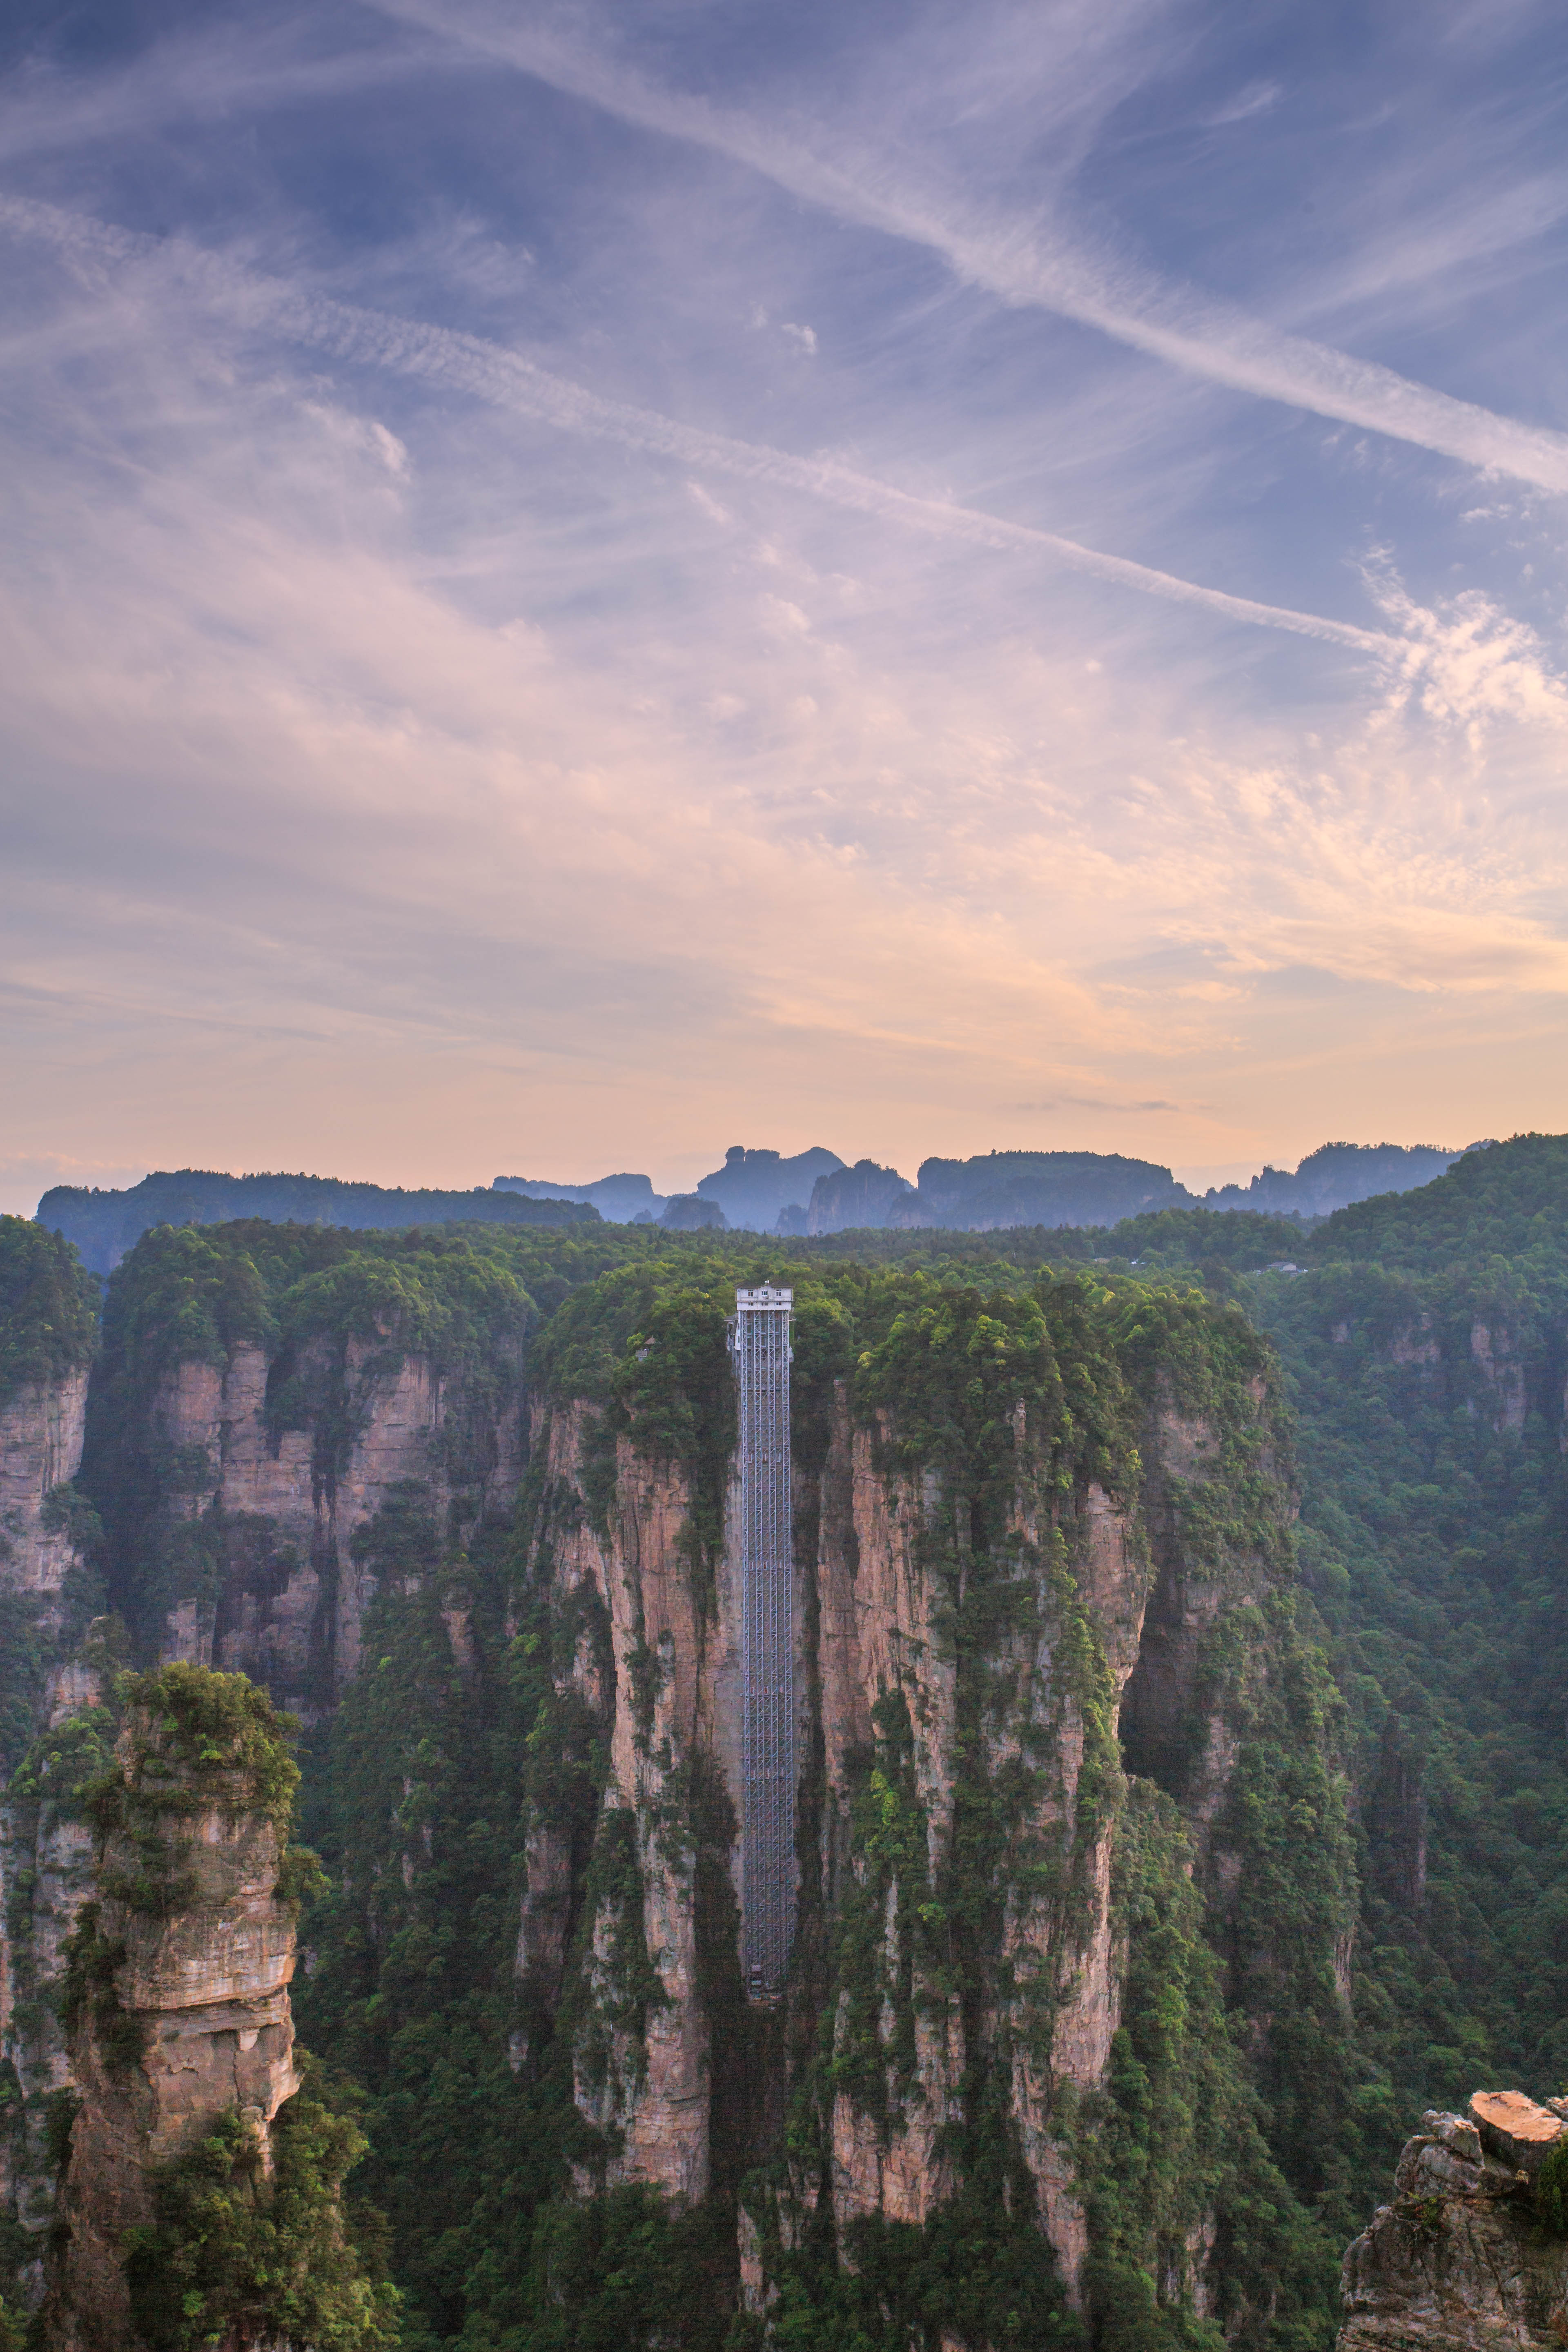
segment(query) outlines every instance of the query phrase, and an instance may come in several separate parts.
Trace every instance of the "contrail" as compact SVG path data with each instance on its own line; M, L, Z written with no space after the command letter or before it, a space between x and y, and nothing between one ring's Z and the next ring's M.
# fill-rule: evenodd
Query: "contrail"
M1112 338L1214 382L1404 441L1554 491L1568 490L1568 436L1524 424L1405 379L1388 368L1275 328L1195 289L1173 287L1120 263L1111 275L1088 255L1042 247L1029 225L962 217L869 171L845 169L762 121L694 96L662 89L621 68L596 60L533 26L483 21L443 0L370 0L386 16L451 39L634 123L718 152L836 215L933 250L964 280L1019 307L1038 307L1095 327Z
M214 310L346 361L458 389L492 405L592 438L609 441L761 485L775 485L953 541L994 550L1045 553L1095 577L1237 620L1385 657L1405 650L1400 638L1318 615L1232 595L1050 532L949 502L917 496L831 459L805 457L683 425L658 413L608 399L481 338L310 294L258 274L243 271L182 239L149 236L30 200L0 197L0 226L46 243L80 263L155 267L161 276Z

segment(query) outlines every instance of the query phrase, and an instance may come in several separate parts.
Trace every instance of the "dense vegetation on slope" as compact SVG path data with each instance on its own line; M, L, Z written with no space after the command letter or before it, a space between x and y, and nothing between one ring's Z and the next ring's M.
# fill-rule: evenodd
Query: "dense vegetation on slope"
M1351 2201L1369 2210L1402 2140L1426 2105L1455 2103L1486 2077L1557 2092L1568 2078L1568 1808L1563 1692L1568 1688L1568 1138L1529 1136L1466 1155L1432 1184L1347 1208L1310 1228L1258 1216L1175 1211L1094 1235L842 1236L892 1257L918 1237L932 1265L966 1260L976 1244L1027 1270L1065 1244L1122 1266L1191 1268L1271 1335L1297 1418L1303 1571L1346 1704L1363 1894L1355 1952L1356 2072ZM1260 1272L1273 1259L1294 1260L1300 1274Z
M68 1244L32 1223L12 1215L0 1215L0 1406L4 1406L23 1385L58 1379L87 1365L92 1356L97 1327L97 1286Z
M1431 1273L1465 1265L1475 1268L1490 1257L1527 1261L1541 1276L1562 1281L1568 1247L1568 1137L1531 1134L1468 1153L1441 1178L1408 1195L1386 1195L1346 1208L1317 1228L1310 1255L1314 1262L1359 1261Z
M518 1252L487 1251L441 1230L365 1235L254 1220L216 1228L160 1228L148 1234L107 1286L100 1376L95 1385L81 1486L99 1509L106 1533L101 1560L115 1601L145 1647L173 1606L192 1598L207 1606L219 1588L230 1549L265 1538L265 1529L229 1526L208 1502L217 1468L201 1447L171 1443L162 1423L163 1384L182 1364L226 1368L241 1343L256 1342L269 1357L266 1414L270 1433L306 1428L312 1433L313 1475L330 1489L343 1472L358 1427L350 1371L372 1374L416 1349L459 1389L463 1404L446 1436L455 1478L463 1475L463 1442L501 1394L520 1388L525 1343L539 1311L518 1273Z
M1300 1424L1303 1570L1332 1636L1331 1655L1354 1722L1364 1887L1356 2011L1371 2080L1363 2096L1386 2154L1424 2104L1452 2104L1485 2077L1555 2093L1568 2077L1568 1787L1563 1744L1568 1665L1568 1465L1564 1458L1568 1336L1568 1142L1530 1137L1468 1158L1425 1192L1348 1210L1314 1237L1310 1276L1252 1285L1254 1312L1280 1347Z

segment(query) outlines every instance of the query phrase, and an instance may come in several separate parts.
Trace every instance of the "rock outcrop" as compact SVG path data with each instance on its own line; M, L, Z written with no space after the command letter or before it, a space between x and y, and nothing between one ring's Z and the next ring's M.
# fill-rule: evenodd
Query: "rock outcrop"
M994 2132L999 2198L1032 2219L1053 2250L1070 2301L1082 2298L1090 2245L1081 2120L1103 2091L1128 1963L1125 1923L1118 1925L1119 1717L1130 1683L1139 1689L1140 1763L1185 1810L1184 1872L1198 1871L1221 1916L1242 1870L1226 1806L1242 1736L1234 1675L1266 1682L1268 1639L1258 1605L1278 1585L1289 1505L1258 1360L1206 1418L1157 1371L1141 1405L1107 1354L1069 1412L1043 1329L985 1327L970 1293L951 1344L967 1412L982 1348L988 1397L967 1462L896 1402L858 1406L849 1377L830 1383L795 1492L800 1789L796 1978L783 2016L752 2015L737 2062L740 1707L735 1468L643 1449L636 1404L613 1425L600 1402L566 1396L537 1402L532 1453L541 1484L531 1561L571 1638L563 1685L603 1728L609 1762L595 1851L574 1905L565 1846L541 1817L531 1835L519 1964L572 2032L577 2105L597 2152L579 2165L580 2189L641 2182L687 2204L747 2158L772 2181L747 2190L741 2246L750 2307L765 2308L779 2259L826 2217L842 2250L867 2226L931 2223L971 2180ZM1170 2298L1205 2309L1213 2219L1195 2210L1161 2258ZM749 2074L749 2115L735 2149L737 2081ZM798 2120L781 2156L779 2126L792 2096ZM820 2121L817 2141L798 2127L803 2096Z
M1344 2257L1340 2352L1558 2352L1568 2337L1568 2237L1561 2233L1561 2206L1543 2213L1537 2186L1542 2161L1563 2137L1568 2102L1541 2105L1518 2092L1475 2094L1468 2116L1430 2110L1402 2153L1395 2174L1394 2201L1381 2209Z
M1414 1392L1463 1412L1505 1438L1523 1437L1533 1395L1545 1412L1555 1418L1561 1410L1551 1382L1549 1367L1555 1361L1555 1339L1528 1314L1515 1322L1516 1307L1502 1309L1479 1290L1472 1306L1447 1296L1389 1324L1387 1302L1373 1295L1360 1315L1337 1313L1325 1292L1329 1339L1338 1347L1354 1346L1409 1374ZM1405 1296L1412 1305L1421 1286L1410 1284Z
M100 1351L90 1389L81 1483L103 1514L102 1569L110 1603L128 1623L137 1653L247 1673L308 1721L321 1720L358 1670L364 1602L419 1528L417 1551L454 1551L516 1495L523 1461L523 1351L539 1312L506 1245L440 1233L352 1234L253 1221L205 1229L161 1227L144 1235L108 1283Z
M178 1666L137 1682L110 1771L90 1801L96 1820L95 1897L82 1911L67 1955L65 2006L77 2105L59 2194L42 2326L47 2352L135 2352L140 2344L126 2273L127 2232L155 2223L157 2174L232 2113L252 2129L268 2169L271 2128L279 2107L298 2088L288 1987L295 1966L294 1916L279 1885L288 1812L296 1777L268 1701L242 1681Z

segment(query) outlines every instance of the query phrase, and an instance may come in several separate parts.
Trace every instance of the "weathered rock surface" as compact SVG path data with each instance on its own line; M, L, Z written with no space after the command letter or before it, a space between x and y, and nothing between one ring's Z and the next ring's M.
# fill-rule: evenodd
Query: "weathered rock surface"
M1469 2117L1430 2110L1403 2152L1395 2173L1394 2202L1382 2208L1345 2255L1342 2287L1344 2315L1338 2352L1504 2352L1504 2347L1543 2352L1568 2342L1568 2241L1547 2234L1538 2213L1530 2172L1563 2132L1563 2119L1517 2093L1480 2094L1472 2099Z
M277 2109L298 2087L288 1989L295 1965L294 1915L278 1896L279 1833L244 1770L192 1769L160 1722L132 1708L117 1749L122 1813L98 1850L98 1910L85 1914L72 1962L78 1983L70 2057L79 2103L60 2189L42 2334L47 2352L136 2352L123 2262L125 2231L153 2219L152 2172L205 2136L227 2109L253 2124L265 2150ZM151 1826L163 1849L163 1887L150 1886L148 1833Z
M13 2070L17 2095L0 2119L0 2210L40 2245L52 2210L53 2167L48 2149L49 2102L71 2082L63 2037L48 1991L90 1880L90 1836L55 1788L45 1787L36 1794L8 1790L0 1801L0 2063ZM49 1497L77 1475L83 1446L89 1375L85 1366L55 1378L23 1384L0 1406L0 1589L26 1604L47 1658L62 1628L66 1579L79 1559L68 1517L49 1508ZM56 1657L46 1668L42 1702L46 1730L95 1702L98 1680L90 1668ZM25 2288L41 2285L41 2265L23 2263Z
M82 1736L105 1719L89 1714L99 1696L99 1676L93 1666L79 1664L56 1679L68 1685L34 1752L35 1769L15 1780L0 1804L0 2062L13 2071L16 2092L0 2125L0 2210L24 2231L38 2251L21 2265L21 2287L35 2298L43 2287L43 2240L53 2216L58 2166L49 2127L57 2101L69 2095L75 2080L56 2000L66 1946L94 1888L94 1840L71 1795L85 1759Z
M1533 2177L1564 2132L1563 2103L1542 2105L1517 2090L1476 2092L1469 2101L1469 2111L1486 2150Z
M1117 1499L1092 1480L1068 1493L1041 1475L1046 1435L1016 1408L1018 1486L1002 1551L1011 1559L986 1659L984 1719L964 1721L951 1628L971 1520L969 1499L944 1495L938 1473L900 1468L890 1416L857 1428L841 1381L821 1473L796 1476L796 1664L804 1818L816 1822L816 1852L802 1839L800 2050L814 2044L808 1954L864 1875L850 1822L870 1751L895 1701L910 1727L910 1801L923 1828L926 1880L933 1886L954 1840L961 1748L979 1736L993 1780L1016 1769L1036 1791L1012 1835L1022 1857L1001 1921L995 1997L971 2014L910 1961L913 1885L892 1881L869 1967L881 1990L875 2057L832 2100L825 2176L795 2172L770 2226L787 2245L826 2199L840 2234L866 2217L921 2224L952 2193L952 2127L962 2121L975 2038L1010 2083L1010 2126L1033 2184L1034 2205L1072 2294L1078 2296L1089 2239L1070 2139L1074 2110L1101 2084L1120 2017L1123 1955L1113 1927L1111 1816L1079 1801L1087 1760L1101 1779L1124 1690L1140 1675L1143 1738L1151 1755L1190 1733L1205 1636L1259 1567L1206 1557L1184 1538L1181 1496L1200 1491L1213 1466L1215 1432L1162 1407L1144 1430L1142 1496ZM612 1766L600 1827L601 1864L587 1877L593 1910L573 2009L578 2105L604 2151L581 2185L644 2182L688 2202L709 2187L720 2123L689 1811L691 1775L710 1773L734 1825L740 1793L739 1613L731 1541L701 1576L693 1566L689 1494L677 1466L644 1460L622 1433L606 1509L598 1407L540 1403L532 1443L545 1496L535 1535L535 1569L584 1612L569 1683L607 1733ZM560 1984L570 1927L567 1853L542 1823L531 1840L518 1963L539 1991ZM1185 1764L1184 1802L1222 1901L1227 1864L1215 1829L1235 1746L1216 1710ZM1198 2226L1174 2290L1203 2310L1213 2229ZM767 2302L763 2238L753 2216L742 2227L748 2308ZM830 2034L838 2052L868 2029L843 1991ZM1271 1475L1262 1383L1254 1387L1261 1471ZM708 1951L708 1981L733 1955ZM738 1849L724 1856L742 1900Z
M163 1655L247 1674L310 1719L320 1715L359 1665L363 1611L375 1586L371 1571L355 1555L353 1538L394 1496L416 1486L443 1525L460 1494L468 1514L506 1507L516 1495L524 1454L521 1396L491 1420L473 1427L461 1390L437 1373L427 1358L350 1339L340 1361L325 1341L306 1349L292 1373L307 1401L294 1427L268 1413L268 1389L279 1367L254 1341L236 1344L225 1367L204 1361L181 1362L161 1383L148 1414L152 1444L186 1465L163 1507L174 1518L201 1525L221 1557L216 1592L182 1600L169 1612L162 1648ZM335 1433L352 1432L345 1448Z
M685 2202L703 2196L710 2181L710 2037L707 2015L697 1998L693 1855L665 1818L668 1782L715 1738L717 1685L736 1678L734 1616L727 1595L717 1626L703 1614L682 1544L690 1496L677 1468L644 1463L623 1437L617 1450L615 1517L609 1538L598 1536L581 1503L580 1481L596 1414L589 1406L540 1413L537 1435L556 1498L573 1498L554 1533L555 1578L563 1594L587 1596L607 1621L613 1674L606 1679L597 1644L580 1642L573 1673L578 1689L595 1714L610 1717L611 1777L605 1806L621 1818L605 1826L609 1844L625 1840L632 1874L615 1874L602 1895L594 1925L587 2009L574 2049L578 2106L605 2137L605 2182L644 2181ZM521 1963L558 1975L563 1948L563 1857L545 1835L531 1843L520 1947Z
M46 1505L52 1489L75 1477L82 1454L89 1374L85 1367L56 1380L26 1383L0 1405L0 1590L36 1599L42 1622L53 1629L58 1622L59 1599L66 1574L77 1556L68 1531L49 1523Z

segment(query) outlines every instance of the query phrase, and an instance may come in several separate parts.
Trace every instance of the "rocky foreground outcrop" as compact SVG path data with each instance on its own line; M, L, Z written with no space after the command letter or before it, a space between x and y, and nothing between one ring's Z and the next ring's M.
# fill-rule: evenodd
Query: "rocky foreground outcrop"
M115 1751L115 1765L89 1800L98 1830L94 1899L84 1907L67 1955L65 2005L78 2105L58 2207L58 2248L45 2315L49 2352L125 2352L137 2342L125 2270L126 2231L154 2223L156 2172L202 2139L229 2109L254 2129L266 2168L273 2118L298 2087L288 1989L295 1966L294 1915L280 1888L283 1841L297 1774L277 1738L268 1702L237 1679L177 1668L139 1683Z
M1563 2197L1542 2176L1568 2124L1568 2100L1539 2105L1517 2091L1475 2094L1467 2116L1430 2110L1401 2155L1394 2179L1394 2196L1345 2254L1342 2288L1344 2316L1338 2352L1556 2352L1568 2341L1568 2237L1563 2233Z
M94 1887L67 1948L61 2007L68 2034L75 2105L47 2255L48 2285L38 2317L39 2352L145 2352L148 2346L221 2341L232 2352L318 2339L366 2351L393 2340L389 2301L365 2280L345 2232L338 2184L363 2144L353 2129L300 2094L288 1990L297 1958L288 1832L298 1774L288 1748L288 1724L246 1679L176 1664L127 1683L128 1706L111 1768L89 1788L84 1805L95 1832Z

